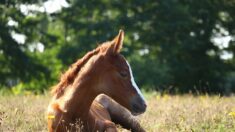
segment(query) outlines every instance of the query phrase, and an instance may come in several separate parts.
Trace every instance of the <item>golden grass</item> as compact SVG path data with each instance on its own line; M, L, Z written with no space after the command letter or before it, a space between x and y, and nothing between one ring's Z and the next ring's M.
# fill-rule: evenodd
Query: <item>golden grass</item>
M194 96L190 95L176 96L171 96L167 95L161 96L156 93L146 94L148 102L148 108L145 114L138 117L142 125L148 132L171 131L173 132L178 131L200 131L216 131L220 132L223 131L227 132L231 131L235 131L235 97L203 96ZM36 96L32 95L26 96L0 96L0 132L11 131L24 132L28 132L47 131L46 117L45 112L50 99L50 97L43 95ZM121 132L125 130L120 129Z
M142 122L147 130L151 132L158 131L173 131L171 132L180 131L200 131L198 132L205 131L227 131L225 132L231 131L235 131L235 116L231 116L231 112L235 111L235 97L230 97L208 96L198 96L196 97L191 95L177 96L170 96L166 95L162 96L155 94L148 98L149 105L148 110L142 117L141 123Z
M47 131L47 126L46 122L45 111L49 102L49 98L44 96L35 96L31 95L33 96L0 96L0 124L0 132L16 131L17 132L38 132Z

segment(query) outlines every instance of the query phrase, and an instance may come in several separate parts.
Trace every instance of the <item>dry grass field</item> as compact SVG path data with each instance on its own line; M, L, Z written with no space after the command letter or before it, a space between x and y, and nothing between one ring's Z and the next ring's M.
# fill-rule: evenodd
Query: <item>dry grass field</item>
M148 108L146 112L138 118L145 129L149 132L164 132L187 131L185 132L193 131L200 132L204 131L213 132L231 132L235 131L235 97L203 96L196 96L188 95L178 96L180 95L173 96L165 95L161 96L156 93L150 94L145 94L148 101ZM16 131L17 132L36 132L47 131L45 111L49 101L51 97L44 95L29 95L27 96L0 96L0 132ZM125 130L120 129L121 132Z

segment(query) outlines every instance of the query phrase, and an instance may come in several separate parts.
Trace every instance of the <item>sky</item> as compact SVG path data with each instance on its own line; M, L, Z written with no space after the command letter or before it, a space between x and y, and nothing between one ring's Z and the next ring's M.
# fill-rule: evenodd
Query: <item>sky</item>
M30 11L37 11L51 13L57 12L61 10L63 8L69 7L69 4L65 1L67 0L49 0L45 2L41 5L43 6L33 5L26 5L24 4L20 5L20 9L22 13L23 12L26 15L30 15Z
M26 15L33 16L35 15L30 11L38 11L43 12L52 13L56 12L61 11L62 7L63 8L69 7L69 4L65 1L67 0L48 0L41 5L43 6L33 5L27 5L23 4L19 6L22 13ZM24 44L26 40L26 36L24 34L20 34L13 31L14 32L11 32L12 37L20 44ZM36 50L40 52L43 52L44 50L44 45L42 43L38 42L39 43L35 43L31 45L30 44L29 50L32 52ZM10 26L18 26L18 23L15 21L11 19L9 19L8 24Z

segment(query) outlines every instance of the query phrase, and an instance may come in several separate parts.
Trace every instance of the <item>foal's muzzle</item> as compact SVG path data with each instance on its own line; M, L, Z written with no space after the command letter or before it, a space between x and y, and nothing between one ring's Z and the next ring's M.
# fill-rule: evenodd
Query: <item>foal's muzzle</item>
M147 105L146 104L144 100L139 96L134 96L131 101L131 113L134 115L138 115L144 113L146 110Z

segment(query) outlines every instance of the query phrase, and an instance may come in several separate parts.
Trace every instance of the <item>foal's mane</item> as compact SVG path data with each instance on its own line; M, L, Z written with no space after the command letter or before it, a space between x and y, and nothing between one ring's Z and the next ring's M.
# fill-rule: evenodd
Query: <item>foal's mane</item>
M109 46L108 42L106 42L100 45L95 49L91 51L86 54L82 58L77 60L76 62L72 64L68 70L62 75L61 74L60 82L54 86L52 88L51 93L56 96L59 97L63 94L65 89L71 84L73 83L76 77L81 69L88 61L91 57L99 53L100 52L105 51Z

